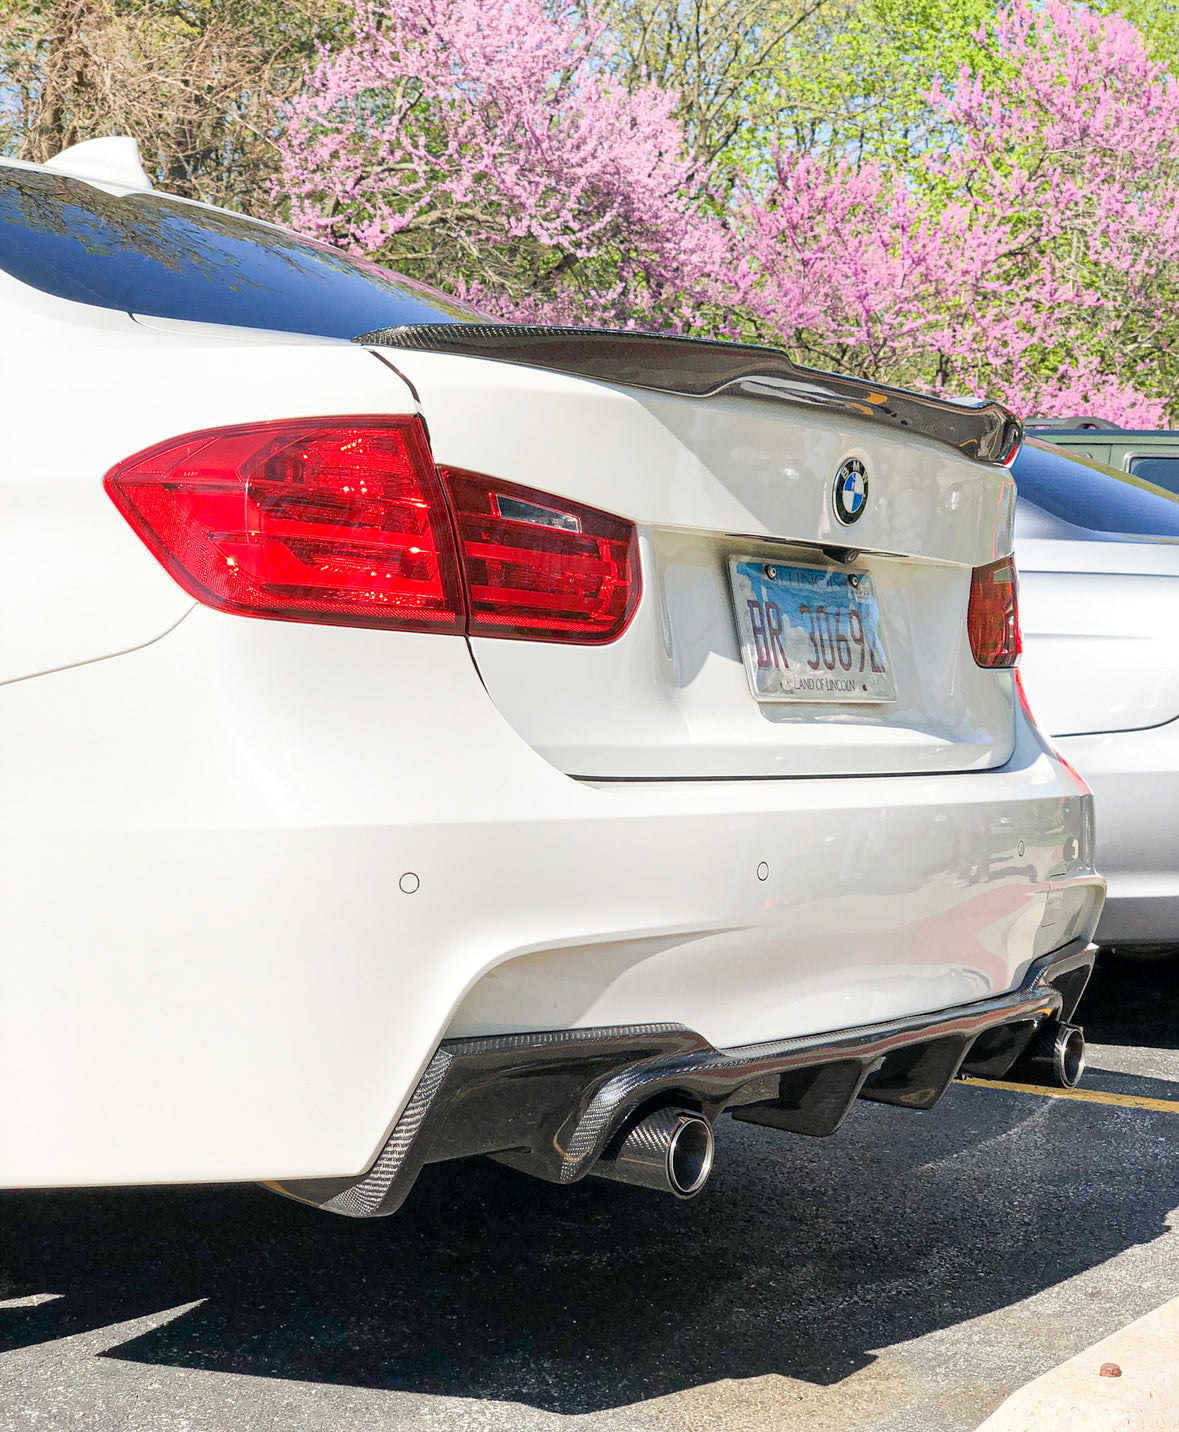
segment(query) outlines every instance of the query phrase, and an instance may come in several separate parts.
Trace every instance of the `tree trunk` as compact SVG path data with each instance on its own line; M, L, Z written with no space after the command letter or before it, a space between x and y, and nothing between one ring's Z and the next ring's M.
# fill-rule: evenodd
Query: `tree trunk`
M87 136L78 131L79 112L85 110L92 86L89 51L86 33L92 14L92 0L56 0L50 11L50 22L46 40L46 53L38 112L24 149L26 157L41 163Z

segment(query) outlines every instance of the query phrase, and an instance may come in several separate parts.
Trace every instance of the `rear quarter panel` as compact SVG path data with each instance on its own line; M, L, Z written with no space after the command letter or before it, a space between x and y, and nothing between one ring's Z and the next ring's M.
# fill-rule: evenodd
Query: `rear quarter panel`
M192 599L159 566L114 507L103 489L103 476L115 463L157 442L200 428L302 415L416 411L410 390L388 368L348 343L175 324L170 330L138 324L132 316L42 295L0 272L0 414L6 438L0 466L0 682L19 679L135 649L165 634L193 607Z
M1019 543L1020 601L1024 637L1023 682L1038 722L1053 736L1136 730L1160 725L1179 716L1179 546L1157 543L1032 540Z

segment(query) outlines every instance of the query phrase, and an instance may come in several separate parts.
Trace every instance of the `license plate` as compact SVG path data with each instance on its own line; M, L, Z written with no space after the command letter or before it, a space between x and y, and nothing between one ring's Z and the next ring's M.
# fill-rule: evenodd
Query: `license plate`
M879 608L870 574L823 567L805 567L733 558L729 567L738 629L746 671L753 694L760 701L795 701L841 703L888 702L896 699L896 685L881 631Z

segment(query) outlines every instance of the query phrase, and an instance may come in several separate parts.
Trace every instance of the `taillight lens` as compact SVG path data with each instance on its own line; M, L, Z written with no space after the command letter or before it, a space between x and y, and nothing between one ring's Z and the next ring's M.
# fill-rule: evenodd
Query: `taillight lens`
M181 585L201 602L231 612L313 622L448 631L462 630L463 612L457 558L438 480L421 425L416 418L363 418L342 423L319 421L263 423L192 435L147 450L113 469L106 478L107 492L151 550Z
M641 595L636 531L632 524L581 505L467 472L446 471L444 488L418 418L380 416L262 423L192 434L155 446L116 466L107 476L105 489L159 561L190 594L207 605L234 613L309 622L597 643L613 640L625 628Z
M455 519L469 607L468 631L473 634L587 643L607 643L620 635L630 620L640 595L640 570L636 530L632 524L589 507L465 471L442 468L442 475Z
M1018 610L1017 576L1014 558L1008 556L973 570L968 611L968 630L971 649L976 664L985 668L1009 668L1015 665L1022 649Z

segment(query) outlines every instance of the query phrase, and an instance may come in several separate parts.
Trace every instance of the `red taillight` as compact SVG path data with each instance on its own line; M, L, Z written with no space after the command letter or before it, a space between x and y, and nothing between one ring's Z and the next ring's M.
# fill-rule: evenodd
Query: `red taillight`
M108 494L160 562L197 599L221 610L280 619L383 628L475 633L571 642L605 642L622 633L637 603L640 589L636 531L631 524L584 506L469 473L447 471L443 488L419 419L408 417L360 417L263 423L192 434L149 449L118 465L105 478Z
M641 593L636 529L631 523L582 505L468 472L443 468L442 475L455 519L469 606L468 630L473 634L585 643L605 643L619 636L629 621Z
M973 570L968 611L968 634L974 660L981 668L1009 668L1015 665L1022 648L1018 613L1017 576L1014 558L1009 556Z
M115 467L106 478L107 492L151 550L185 590L206 604L235 613L348 625L459 631L463 623L461 588L454 545L439 484L419 420L408 418L360 418L348 420L263 423L191 435L151 449Z

